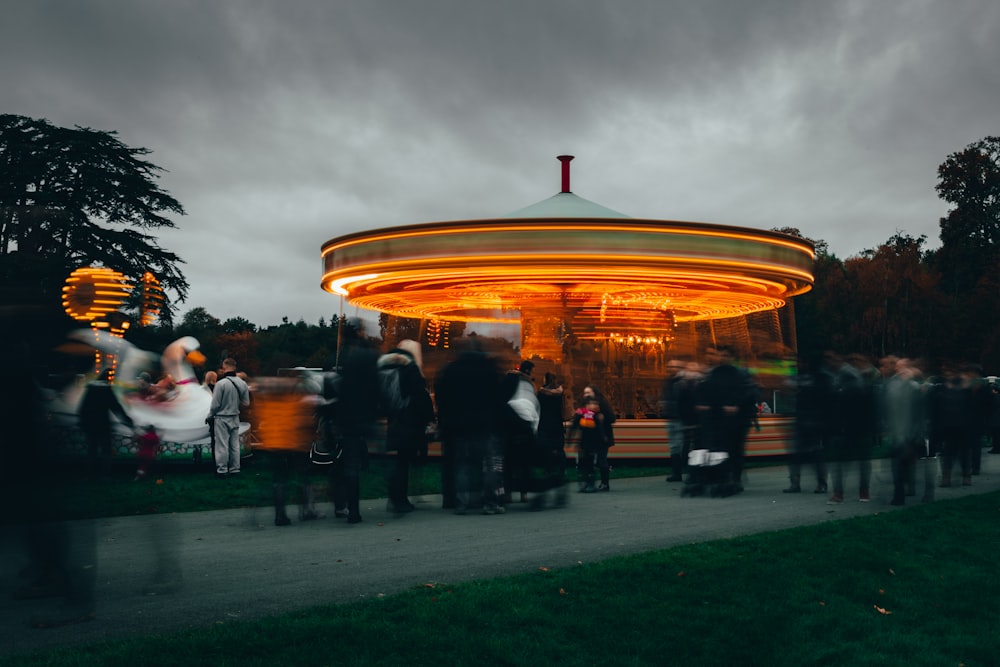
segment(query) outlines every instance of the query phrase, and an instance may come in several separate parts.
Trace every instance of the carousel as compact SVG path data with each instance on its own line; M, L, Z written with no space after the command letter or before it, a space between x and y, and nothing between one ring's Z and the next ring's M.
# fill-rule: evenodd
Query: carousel
M794 364L796 344L791 298L812 289L814 248L806 239L772 231L694 222L632 218L574 194L570 187L570 156L560 156L562 188L552 197L499 218L425 223L360 232L331 239L322 246L322 288L359 307L422 321L421 331L436 338L454 322L506 324L519 326L519 357L536 361L536 370L554 372L576 394L589 382L601 386L621 416L655 421L660 388L669 359L699 360L706 347L726 344L737 350L741 363L755 370L764 389L778 386Z

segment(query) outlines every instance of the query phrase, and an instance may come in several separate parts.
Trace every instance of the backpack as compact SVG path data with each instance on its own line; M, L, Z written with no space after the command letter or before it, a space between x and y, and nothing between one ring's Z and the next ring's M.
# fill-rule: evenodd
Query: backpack
M383 366L378 369L378 378L381 401L384 409L389 417L395 417L402 413L409 405L409 397L403 395L400 380L400 366Z

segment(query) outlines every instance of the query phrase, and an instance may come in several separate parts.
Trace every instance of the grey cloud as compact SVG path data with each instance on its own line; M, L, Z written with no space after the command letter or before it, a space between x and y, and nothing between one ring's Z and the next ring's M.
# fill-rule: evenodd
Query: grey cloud
M127 144L152 148L151 160L168 170L161 182L189 211L160 242L189 261L183 268L192 286L188 306L203 305L218 317L242 315L260 324L333 313L337 299L319 291L319 246L329 238L361 229L434 220L499 216L554 194L560 184L555 154L574 153L573 190L587 198L634 216L768 227L795 225L844 257L882 242L898 229L936 241L938 219L946 209L933 193L937 167L949 153L997 130L1000 5L990 1L795 2L788 0L631 1L529 0L495 3L449 0L242 2L67 0L6 1L0 32L0 81L5 82L2 111L116 131ZM233 282L218 254L225 244L252 269Z

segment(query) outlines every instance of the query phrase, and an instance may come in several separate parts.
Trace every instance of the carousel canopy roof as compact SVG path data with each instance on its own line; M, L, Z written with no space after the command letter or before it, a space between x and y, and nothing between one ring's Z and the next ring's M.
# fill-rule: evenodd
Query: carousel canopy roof
M571 193L566 159L561 193L501 218L416 224L368 231L335 238L322 245L323 289L346 297L354 305L405 317L436 320L519 322L529 313L537 320L542 312L569 322L577 332L587 335L624 328L657 330L673 322L727 318L781 307L791 297L811 289L814 252L810 241L777 232L747 228L680 221L634 219Z
M600 205L569 192L561 192L549 198L506 215L504 218L629 218L626 215Z

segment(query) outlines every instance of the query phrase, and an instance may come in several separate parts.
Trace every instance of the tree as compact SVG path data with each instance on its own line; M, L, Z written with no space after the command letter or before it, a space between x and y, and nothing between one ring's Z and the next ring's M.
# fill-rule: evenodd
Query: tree
M255 324L242 317L234 317L226 320L221 326L224 333L229 334L234 334L246 331L253 333L256 332L257 328Z
M800 238L813 244L816 255L820 256L829 254L829 248L828 243L824 240L815 240L804 235L798 228L792 227L777 227L770 230Z
M178 302L185 300L189 285L177 266L184 262L177 255L161 248L149 230L176 227L165 214L184 215L182 205L154 182L163 169L141 158L151 152L145 148L131 148L120 141L114 133L76 126L72 129L53 126L46 120L2 113L0 117L0 285L7 291L21 291L36 299L57 296L67 275L80 265L97 264L119 271L137 283L147 270L156 275L164 289L176 293ZM163 317L169 322L173 310L168 298Z
M855 342L854 349L879 358L888 354L899 354L924 356L931 351L930 332L927 324L941 307L937 289L938 275L925 264L922 247L926 240L923 236L915 238L903 233L896 233L885 243L873 250L865 250L857 257L849 259L845 264L853 291L854 298L860 310L850 323L850 338Z
M954 206L940 222L940 236L943 245L936 254L936 261L945 278L945 290L952 295L966 294L974 288L979 279L995 267L1000 256L1000 137L992 136L968 145L964 150L951 154L938 169L939 181L935 188L940 197Z
M394 347L402 340L407 339L419 341L422 327L422 320L391 315L386 313L380 313L378 319L380 335L387 349Z

